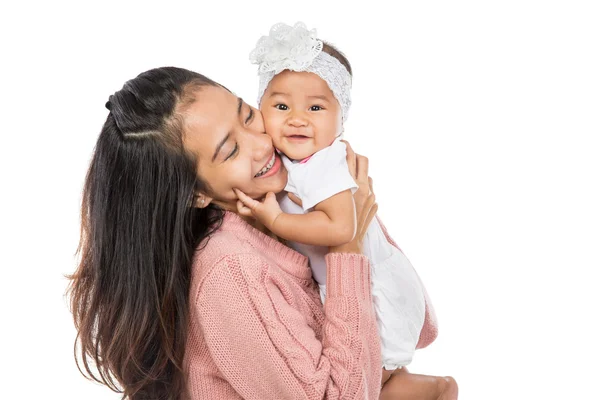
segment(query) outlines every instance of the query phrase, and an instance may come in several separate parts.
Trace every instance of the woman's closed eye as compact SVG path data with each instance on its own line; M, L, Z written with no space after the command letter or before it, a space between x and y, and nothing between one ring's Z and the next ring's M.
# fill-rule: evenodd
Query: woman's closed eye
M246 125L251 122L253 121L254 117L254 112L252 108L250 106L248 115L245 121L245 123Z
M231 153L226 157L224 161L226 161L232 157L236 154L239 148L238 143L236 142L234 147Z
M252 108L248 107L249 109L248 116L245 118L244 123L246 125L251 124L254 120L255 114ZM232 151L227 156L224 161L228 160L236 155L239 149L239 146L237 142L236 142Z

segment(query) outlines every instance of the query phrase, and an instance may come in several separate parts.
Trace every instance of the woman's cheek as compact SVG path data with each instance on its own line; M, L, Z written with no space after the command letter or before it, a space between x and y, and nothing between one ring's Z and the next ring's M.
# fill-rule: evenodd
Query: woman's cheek
M246 164L240 164L236 167L238 167L231 172L232 184L231 188L238 188L243 191L249 191L252 187L252 174L251 167Z

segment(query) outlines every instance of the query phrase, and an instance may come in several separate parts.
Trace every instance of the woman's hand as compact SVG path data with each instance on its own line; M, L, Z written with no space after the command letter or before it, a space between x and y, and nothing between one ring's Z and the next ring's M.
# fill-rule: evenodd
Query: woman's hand
M355 153L347 141L342 141L346 144L347 150L347 161L350 173L354 179L358 187L357 191L354 194L357 228L355 236L350 242L338 246L330 247L330 252L351 253L362 253L362 246L364 237L369 226L376 213L378 208L373 191L373 184L372 180L368 175L368 158Z

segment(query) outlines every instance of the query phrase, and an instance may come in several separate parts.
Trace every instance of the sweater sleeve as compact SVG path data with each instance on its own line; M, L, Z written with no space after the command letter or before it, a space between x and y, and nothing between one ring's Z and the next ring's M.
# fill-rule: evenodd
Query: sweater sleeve
M321 333L314 330L308 320L312 316L303 314L296 305L298 300L278 280L281 276L270 276L268 265L257 255L240 254L227 256L216 264L201 284L195 297L194 317L198 320L211 355L219 370L237 393L245 399L376 399L379 395L381 375L381 361L380 346L370 289L370 266L366 257L352 254L329 254L326 258L329 282L323 327Z

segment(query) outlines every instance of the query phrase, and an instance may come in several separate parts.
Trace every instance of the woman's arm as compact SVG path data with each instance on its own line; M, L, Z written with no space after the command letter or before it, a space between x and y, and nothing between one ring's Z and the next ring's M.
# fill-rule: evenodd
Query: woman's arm
M273 269L262 258L252 254L228 256L215 264L193 298L193 316L202 329L211 357L226 380L242 398L257 399L376 399L380 390L381 368L380 344L371 296L369 263L365 256L354 254L331 253L326 258L328 274L328 288L324 322L320 331L314 331L306 320L311 316L303 313L284 297L294 293L282 292L281 287L270 280L257 279Z

